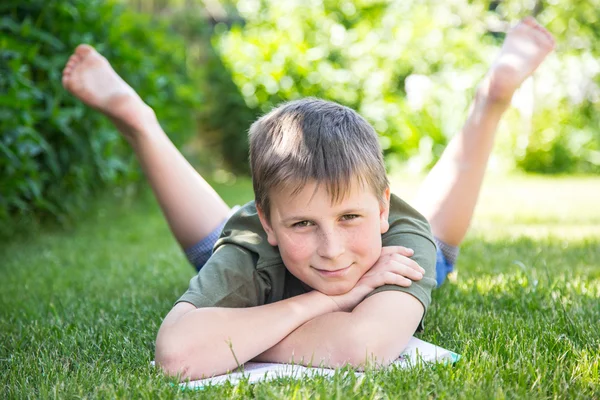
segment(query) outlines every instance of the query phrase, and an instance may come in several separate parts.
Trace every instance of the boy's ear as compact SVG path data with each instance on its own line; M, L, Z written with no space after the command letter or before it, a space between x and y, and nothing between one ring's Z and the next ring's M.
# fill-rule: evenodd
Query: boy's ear
M263 210L256 206L257 211L259 218L260 221L263 228L267 234L267 239L270 245L275 246L277 246L277 240L273 230L267 219L264 214Z
M383 196L384 200L384 204L380 204L380 220L381 234L386 233L389 229L389 220L390 200L391 194L390 189L391 188L387 187L384 192Z

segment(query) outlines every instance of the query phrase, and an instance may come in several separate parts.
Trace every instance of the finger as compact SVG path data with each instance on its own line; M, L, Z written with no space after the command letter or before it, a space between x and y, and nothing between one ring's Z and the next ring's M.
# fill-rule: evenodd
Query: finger
M387 272L391 272L400 276L405 277L413 281L417 281L422 279L425 274L418 269L413 268L400 262L394 261L390 261L384 269L374 272L374 274L382 274Z
M405 265L399 265L397 271L392 271L394 272L413 281L417 281L422 279L424 277L424 273L423 273Z
M424 274L425 274L426 271L415 261L411 259L401 255L397 254L393 255L390 255L390 259L396 262L400 263L409 267Z
M372 290L385 285L396 285L400 286L405 287L411 286L412 282L411 280L396 273L390 271L386 271L381 273L369 276L365 276L361 279L360 284L367 286Z
M391 272L388 272L384 274L384 278L385 284L397 285L400 286L404 287L408 287L412 285L412 281L409 279L405 277Z
M382 247L381 255L401 254L405 256L410 256L414 255L414 250L403 246L384 246L386 247Z

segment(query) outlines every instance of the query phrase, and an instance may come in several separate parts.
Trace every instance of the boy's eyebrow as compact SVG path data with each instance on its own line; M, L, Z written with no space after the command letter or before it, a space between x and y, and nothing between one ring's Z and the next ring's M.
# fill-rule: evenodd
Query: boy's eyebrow
M350 208L342 211L339 215L350 214L361 213L365 211L365 208L361 207L357 207L355 208Z
M287 223L285 222L298 221L309 220L314 219L313 217L298 215L294 216L288 217L282 220L282 222ZM343 210L342 211L337 214L339 215L352 214L360 213L364 212L365 208L359 207L355 208L351 208Z

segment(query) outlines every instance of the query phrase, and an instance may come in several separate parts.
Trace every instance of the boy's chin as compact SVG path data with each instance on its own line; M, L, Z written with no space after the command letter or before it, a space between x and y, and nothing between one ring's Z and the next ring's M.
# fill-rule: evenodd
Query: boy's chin
M351 282L341 282L334 284L321 284L319 289L315 289L322 293L329 296L337 296L342 295L350 291L354 286Z

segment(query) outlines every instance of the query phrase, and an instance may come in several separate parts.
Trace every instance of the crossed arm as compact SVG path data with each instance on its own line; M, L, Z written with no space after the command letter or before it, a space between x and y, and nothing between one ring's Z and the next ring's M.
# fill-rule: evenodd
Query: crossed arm
M178 303L166 317L159 331L156 344L156 362L170 375L180 375L181 379L197 379L224 373L249 360L276 362L294 362L306 365L341 366L347 364L358 366L364 365L368 354L379 364L386 364L396 359L418 326L424 311L422 304L410 294L395 291L381 292L366 299L350 312L335 311L335 304L325 294L313 291L280 302L249 308L197 308L189 303Z
M379 292L364 300L351 312L335 312L317 317L307 322L292 332L281 341L255 358L256 361L273 362L290 362L290 360L303 365L327 366L334 367L348 364L358 367L364 366L366 362L372 361L379 365L386 365L395 360L406 346L422 318L424 311L423 305L413 295L396 291Z
M406 286L410 284L409 279L418 280L424 270L408 256L413 254L401 246L383 247L379 261L367 272L350 292L335 297L314 291L266 305L243 308L197 307L187 302L178 303L165 318L157 336L156 347L156 361L169 375L178 375L183 379L196 379L225 373L250 360L277 362L296 362L304 365L341 366L348 364L359 367L372 360L378 364L387 364L397 358L416 329L423 316L424 308L419 300L407 293L396 291L384 291L365 298L373 289L387 284Z

